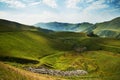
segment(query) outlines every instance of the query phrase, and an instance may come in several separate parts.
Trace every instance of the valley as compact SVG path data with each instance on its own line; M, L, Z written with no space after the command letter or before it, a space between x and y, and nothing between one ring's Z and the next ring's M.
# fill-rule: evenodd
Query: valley
M41 80L39 79L46 80L95 80L119 80L120 76L120 49L119 26L120 18L116 18L116 19L109 22L101 23L94 25L92 28L87 26L88 24L84 24L88 27L81 32L75 32L67 31L65 31L70 29L68 29L60 31L55 31L44 29L37 27L25 25L18 23L5 20L0 20L0 72L0 79L3 80L16 80L17 76L17 80L31 80L30 77L35 78L33 79L32 80ZM37 68L41 67L52 70L69 71L83 70L87 72L88 74L83 75L71 76L58 76L52 75L54 76L43 74L39 74L24 70L26 69L24 68L30 68L28 67ZM88 33L84 32L86 30L91 32L98 36L89 36ZM69 28L70 24L69 26L65 27ZM17 75L15 76L13 78L13 75ZM60 24L60 26L63 25L63 24ZM112 25L112 27L108 26ZM8 77L5 76L8 75Z
M54 22L44 23L38 23L33 26L44 28L42 29L47 29L55 31L63 31L76 32L80 32L87 33L88 35L92 33L94 33L94 34L99 36L101 37L116 38L120 39L120 26L119 28L120 22L120 17L118 17L112 20L99 23L94 24L86 22L80 23L73 23L75 24L69 23Z

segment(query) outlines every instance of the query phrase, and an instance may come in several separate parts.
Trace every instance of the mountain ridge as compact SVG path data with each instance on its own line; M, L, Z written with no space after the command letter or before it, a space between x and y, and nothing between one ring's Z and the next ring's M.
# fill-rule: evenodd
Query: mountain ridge
M77 23L77 24L76 23L63 23L63 22L61 23L61 22L38 23L38 24L36 24L34 26L40 27L46 29L54 30L54 31L73 31L73 32L78 32L77 30L78 30L78 28L80 28L81 27L82 30L82 27L84 25L84 29L85 27L89 27L92 26L94 24L88 23L88 22L84 22L84 23ZM80 30L80 29L79 29Z
M41 28L52 30L55 31L66 31L77 32L81 32L89 34L94 33L94 34L99 36L102 37L114 38L118 38L119 40L120 36L119 37L120 33L120 25L119 27L120 23L120 17L119 17L112 19L112 20L99 23L93 24L88 22L78 23L70 23L56 22L41 23L34 24L36 25L33 25ZM112 33L112 37L111 35Z
M33 26L30 26L16 22L2 19L0 19L0 31L24 31L31 30L32 31L37 29Z
M95 34L101 37L107 37L112 38L110 37L115 38L119 38L120 40L120 17L116 17L118 18L112 19L112 20L101 23L98 23L94 25L96 27L93 31Z

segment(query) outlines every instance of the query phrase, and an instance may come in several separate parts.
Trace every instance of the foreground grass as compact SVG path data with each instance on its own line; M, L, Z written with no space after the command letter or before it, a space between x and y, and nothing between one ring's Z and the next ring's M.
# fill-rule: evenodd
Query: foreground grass
M80 76L76 77L75 76L69 77L66 78L69 80L108 80L118 80L119 78L120 72L120 54L119 56L120 50L120 40L106 38L90 37L81 36L77 34L69 33L71 34L69 35L63 35L68 33L60 33L48 35L40 32L34 31L24 31L18 32L20 31L16 32L0 32L0 61L3 61L8 62L8 63L17 67L32 66L42 66L54 69L63 70L73 70L80 69L85 70L89 72L89 75L84 76ZM31 80L26 76L30 76L28 75L24 76L17 72L8 68L9 67L0 66L1 68L1 74L5 73L4 74L2 78L6 78L4 79L6 80L10 77L6 77L6 75L11 76L10 78L15 78L14 74L15 75L23 79L20 80L22 80L26 79L27 80ZM87 50L84 52L80 53L75 51L73 47L87 47ZM13 74L8 74L10 72ZM77 35L74 37L72 36L75 35ZM21 72L23 74L24 72L25 71ZM70 35L72 34L73 34L71 37ZM27 74L30 72L26 73ZM15 80L17 79L12 79Z
M47 75L38 74L29 72L29 71L22 70L14 67L7 64L5 64L1 62L0 63L0 80L62 80L64 79L52 77Z
M120 63L119 65L120 61L120 55L118 54L112 53L114 52L102 51L87 51L89 52L80 53L68 52L64 52L54 55L56 54L48 56L43 58L42 60L41 58L41 62L45 65L49 66L51 68L56 69L67 70L71 70L80 69L88 71L89 74L85 76L71 77L67 77L67 79L74 80L81 80L79 79L88 80L119 80L120 78Z

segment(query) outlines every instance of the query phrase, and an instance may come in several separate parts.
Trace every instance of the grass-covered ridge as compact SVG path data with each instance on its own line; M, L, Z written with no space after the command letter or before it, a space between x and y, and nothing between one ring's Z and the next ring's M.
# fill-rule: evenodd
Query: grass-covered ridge
M39 23L35 24L35 26L40 27L42 28L51 30L56 31L68 31L77 32L86 30L86 29L91 27L94 25L91 23L86 23L88 22L81 23L71 24L73 23L69 23L55 22L50 22L46 23Z
M94 33L94 34L99 36L100 37L115 38L120 39L120 17L118 17L112 20L99 23L93 24L85 22L83 23L79 23L73 24L69 23L55 22L43 23L39 23L35 24L35 26L40 27L46 29L57 31L64 31L79 32L83 32L88 34L88 35L92 33Z
M107 37L120 39L120 17L114 19L113 20L101 23L98 23L93 26L97 27L93 30L94 33L102 37Z
M3 31L1 32L6 31L24 31L28 30L35 31L37 30L35 27L31 26L24 25L16 22L6 20L0 19L0 31Z

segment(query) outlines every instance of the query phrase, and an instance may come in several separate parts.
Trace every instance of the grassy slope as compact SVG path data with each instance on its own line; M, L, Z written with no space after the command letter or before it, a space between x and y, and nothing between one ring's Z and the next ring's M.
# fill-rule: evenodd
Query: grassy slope
M95 34L100 35L98 36L105 37L103 36L107 37L118 38L120 38L120 25L119 27L120 23L120 17L114 19L113 20L101 23L99 23L95 24L96 28L93 30Z
M42 64L43 65L51 67L49 68L64 70L71 70L80 69L87 70L89 73L89 75L80 77L70 77L67 79L75 80L73 79L78 80L84 78L86 80L95 80L93 79L101 80L105 79L106 80L111 80L115 79L115 80L119 79L120 71L119 65L120 61L120 54L119 56L120 50L120 41L118 40L107 38L109 39L101 38L92 38L84 37L78 38L77 36L77 38L70 40L67 39L67 43L65 42L67 44L64 44L65 38L62 41L64 45L64 49L68 49L68 50L63 52L61 52L51 55L44 57L40 60ZM71 52L72 48L70 47L71 45L71 43L77 44L77 46L86 46L88 51L86 52L80 53L72 51ZM67 48L71 48L69 49ZM59 45L60 47L60 44Z
M26 30L24 31L28 30L35 31L37 30L35 27L31 26L29 26L18 23L6 20L0 19L0 31L3 31L1 32L6 31L17 31Z
M54 54L54 53L58 52L59 48L58 51L55 47L59 46L57 44L57 42L62 43L61 40L55 38L58 36L58 35L63 37L64 38L63 36L67 36L70 37L70 35L77 35L73 37L85 36L84 35L84 34L75 33L71 33L67 34L68 33L62 33L62 35L60 34L54 33L56 34L51 34L51 36L49 36L49 37L42 33L37 31L21 31L17 32L0 32L0 55L3 56L21 57L25 58L38 59L41 57L43 57L50 54ZM60 49L62 45L65 46L62 44L60 44ZM60 38L62 37L57 37ZM64 35L65 34L67 35Z
M38 35L41 33L37 32L39 33L27 31L22 31L24 32L1 32L0 35L0 55L11 56L15 55L13 56L16 57L23 57L34 58L38 58L48 54L54 53L53 49L49 46L48 38L47 40L45 37Z
M48 66L54 69L67 70L82 69L86 70L92 74L93 77L95 72L99 74L94 76L100 76L100 75L104 76L104 73L112 74L112 72L119 75L119 65L118 64L120 60L118 55L118 58L117 55L120 51L120 41L118 40L110 39L98 38L80 37L76 35L75 37L69 36L71 35L67 35L65 36L67 37L61 36L68 33L63 33L56 34L56 36L59 35L58 37L54 38L52 33L52 38L50 35L49 37L45 36L39 32L23 31L21 32L1 32L0 35L1 39L0 40L0 55L3 56L10 56L24 59L29 59L36 60L42 62L39 64L43 65ZM88 50L88 52L82 53L78 53L73 50L72 46L77 44L77 46L86 46ZM104 63L104 59L108 64L106 65L103 66L102 63ZM99 51L95 51L93 50L105 50L109 52ZM91 77L88 74L88 79L90 78L91 80ZM70 77L73 79L78 78L76 77ZM118 75L116 75L115 78L119 78ZM110 53L114 56L112 56L108 53L112 52ZM111 67L108 67L108 65L111 65ZM99 68L101 69L97 70L99 66ZM53 47L50 46L54 45L53 46ZM90 52L91 51L93 51L94 52ZM72 34L71 32L70 34ZM59 34L63 34L61 35ZM112 79L111 77L110 79ZM94 56L96 57L93 57ZM112 61L113 60L115 61Z
M120 61L119 57L120 57L118 53L120 53L120 41L118 40L107 38L106 39L102 38L92 38L88 37L84 34L75 33L57 32L59 33L46 34L42 32L37 31L33 31L29 30L30 31L25 31L21 30L23 31L9 31L0 32L0 56L10 56L11 61L15 60L13 59L20 59L20 61L22 61L28 59L27 61L32 60L40 61L41 63L39 64L44 65L46 65L54 69L68 70L81 69L87 70L89 73L89 75L85 76L88 80L91 79L91 76L96 76L100 77L97 79L101 79L102 75L103 77L107 76L108 80L117 79L115 80L119 79L119 70L120 72L119 65ZM73 48L74 46L81 47L87 46L87 51L83 53L81 53L75 52ZM79 77L71 77L71 80L75 80L73 79L79 80ZM0 69L4 69L3 71L9 70L5 68L5 69L1 66L2 68ZM104 66L103 64L106 62L106 63ZM111 77L108 78L108 76L109 76ZM113 76L113 77L111 76L112 74ZM115 73L115 77L114 75Z
M120 27L119 26L120 22L119 24L120 20L120 17L114 19L113 20L101 23L97 23L96 26L98 27L94 30L95 32L99 30L108 29L113 29L114 30L115 28L116 32L118 30L119 32Z
M88 60L85 65L87 64L87 65L86 67L90 70L94 69L93 70L93 72L89 72L89 75L80 77L71 77L68 79L74 80L78 80L84 78L82 79L89 80L119 80L120 76L119 77L120 73L120 67L119 69L120 64L119 66L120 60L120 55L114 55L113 53L104 51L94 51L90 52L87 52L83 54L82 53L82 57L85 57L83 58ZM81 58L80 55L79 58ZM81 61L83 60L81 59L80 59ZM80 61L76 62L79 63L79 62ZM91 60L92 62L89 61ZM96 69L95 67L96 65Z
M58 54L45 57L40 61L44 63L45 64L46 62L46 65L50 66L54 69L69 70L81 69L86 70L89 72L89 75L76 77L73 77L72 80L84 77L88 77L87 78L86 80L92 79L92 77L99 79L112 80L118 80L120 78L119 74L120 76L120 66L119 68L120 64L119 65L120 61L120 56L119 54L115 54L111 52L105 51L87 51L89 52L80 53L82 54L72 52L68 52L60 53ZM69 79L72 77L68 77Z
M0 63L0 80L9 80L7 79L12 80L57 80L58 78L52 77L47 75L43 75L30 72L16 68L7 64L5 64L1 62ZM60 80L64 80L60 78L59 78Z

